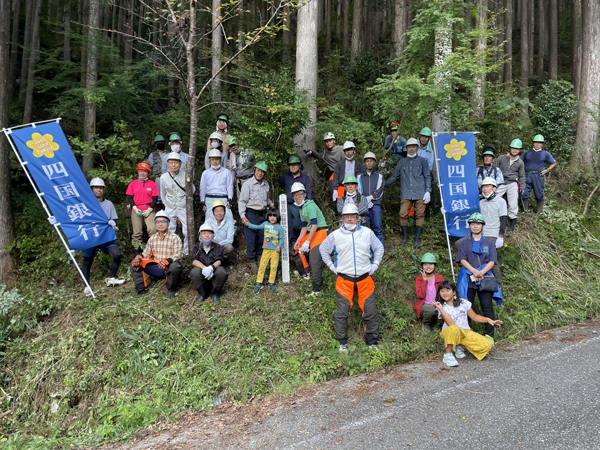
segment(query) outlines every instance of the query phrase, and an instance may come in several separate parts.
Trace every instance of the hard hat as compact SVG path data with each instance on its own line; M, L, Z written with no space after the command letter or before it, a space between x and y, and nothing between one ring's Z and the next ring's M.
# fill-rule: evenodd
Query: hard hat
M172 160L176 160L181 161L181 157L179 153L175 152L170 152L167 157L167 161Z
M266 174L267 170L267 165L264 161L260 161L255 164L255 169L257 168L265 172Z
M227 144L230 146L237 145L239 145L236 138L233 136L229 136L227 140Z
M519 139L513 139L513 140L510 145L510 148L522 149L522 141Z
M344 179L343 184L348 184L352 183L354 184L358 184L357 178L353 175L349 175Z
M222 112L217 115L217 120L223 120L227 123L229 122L229 118L227 114L223 112Z
M486 151L489 149L495 153L496 152L496 148L494 144L492 143L486 143L484 146L483 150Z
M336 139L334 134L330 132L329 132L325 135L324 139L325 140L323 141L332 139L334 140Z
M175 141L179 141L183 142L183 141L180 134L176 132L172 132L169 137L169 142Z
M226 210L226 206L223 201L219 200L215 200L212 205L211 210L213 210L217 207L221 206L225 208Z
M390 131L398 130L399 128L398 123L394 122L391 122L390 125Z
M479 223L485 225L485 221L484 216L480 213L473 213L469 218L467 221L469 224L472 223Z
M535 136L534 135L533 142L538 142L543 143L544 141L544 137L541 135L539 134Z
M105 184L102 178L96 177L97 178L93 178L90 182L90 187L105 187Z
M487 155L491 156L495 158L495 154L494 152L490 150L486 150L486 152L485 150L482 156L486 156Z
M216 149L212 149L208 151L208 158L214 158L212 157L220 158L222 157L221 152L220 150Z
M165 139L162 135L158 134L157 134L154 139L154 143L158 142L165 141Z
M222 143L223 143L223 139L222 135L218 132L214 131L210 136L209 139L214 139L218 140Z
M437 260L434 254L433 254L429 252L423 255L421 261L422 265L424 263L428 263L437 264Z
M495 179L491 177L486 177L482 182L482 186L485 185L491 185L495 187L497 186L497 183Z
M288 165L301 164L301 160L300 159L297 155L293 154L288 157Z
M355 149L355 147L354 143L350 141L345 141L343 145L343 151L345 151L351 149Z
M410 145L419 145L419 142L414 138L409 138L406 143L406 147Z
M342 214L343 215L355 214L358 215L358 209L356 205L352 203L351 203L344 205L343 209Z
M199 233L200 235L202 231L209 231L213 233L214 234L215 232L213 228L210 224L205 222L205 223L201 225L199 231Z
M143 161L136 165L136 170L143 170L148 172L149 174L152 170L150 166L147 162Z
M428 127L423 127L419 133L420 136L424 136L431 137L431 135L432 133L430 128Z
M306 189L305 186L301 183L300 182L296 182L292 185L291 190L291 192L292 194L299 191L304 191L305 193Z
M168 214L164 211L160 211L156 213L154 220L156 221L159 217L166 218L169 222L170 220L170 218Z
M364 155L363 160L364 161L370 158L375 160L376 162L377 160L376 155L372 152L368 152Z

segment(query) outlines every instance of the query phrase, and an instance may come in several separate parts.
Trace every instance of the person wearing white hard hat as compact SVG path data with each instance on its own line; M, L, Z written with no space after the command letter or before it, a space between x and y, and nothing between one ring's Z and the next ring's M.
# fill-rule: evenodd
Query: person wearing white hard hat
M325 145L325 149L323 155L309 148L304 152L325 162L327 168L324 174L328 177L329 183L329 187L330 197L337 188L337 187L334 183L334 174L337 163L344 158L343 149L343 145L336 145L336 137L331 131L325 134L323 141ZM336 210L336 202L334 200L331 206L334 211Z
M229 148L230 144L229 141L230 135L228 134L228 130L229 118L227 114L223 112L217 114L217 119L215 127L215 133L218 133L221 137L221 141L223 146L223 150L227 153L229 153ZM207 142L206 150L207 152L216 147L211 146L214 142L212 139L214 132L209 138ZM223 164L225 166L227 165Z
M363 165L360 161L355 160L355 155L356 149L354 143L350 141L346 141L343 146L344 156L336 165L333 181L335 190L332 195L333 201L337 201L337 199L343 197L345 192L344 185L344 180L351 175L355 177L360 173L362 173L365 169Z
M310 178L301 171L301 160L297 154L293 154L288 157L288 162L289 172L280 177L278 181L279 185L285 189L287 196L288 237L289 243L293 246L299 235L301 229L300 208L294 204L293 194L291 191L293 184L300 183L304 186L307 193L307 199L312 199L312 191Z
M215 230L210 224L205 223L200 227L199 234L200 243L193 248L191 258L193 267L190 273L190 277L198 293L196 303L204 301L207 296L212 294L214 303L219 303L223 289L228 277L228 272L223 266L224 257L222 246L214 241Z
M82 268L82 272L89 285L90 282L91 269L96 253L98 249L112 258L110 266L109 278L105 281L108 287L122 285L126 279L117 278L117 273L121 263L122 254L118 248L116 241L111 241L98 246L82 250L83 261ZM118 230L115 220L118 218L114 205L110 200L104 199L105 183L101 178L95 178L90 181L90 186L102 209L106 215L108 220L108 224L113 227L115 234ZM91 291L86 287L84 291L86 296L92 296Z
M233 197L233 180L231 171L222 165L222 153L217 149L212 149L207 154L210 161L210 169L205 170L202 174L200 185L200 199L203 209L206 213L206 221L211 220L213 216L212 205L214 201L219 200L226 204L227 209L226 213L226 217L234 223L233 215L231 209L231 201Z
M226 204L220 200L216 200L212 204L213 217L204 223L211 225L215 233L213 241L223 247L223 255L226 260L233 254L235 250L233 246L236 228L235 223L226 217Z
M170 152L175 152L180 154L181 158L181 170L185 172L186 170L186 164L189 159L189 155L183 151L183 140L180 133L176 132L171 132L169 135L169 147L167 150ZM163 167L162 172L164 173L168 171L167 162L166 157L163 162Z
M136 255L132 262L130 270L135 286L137 294L140 295L144 293L147 286L146 274L159 279L165 279L168 292L167 297L169 299L176 297L182 275L183 267L181 260L183 255L181 238L169 230L169 215L164 211L160 211L154 216L155 226L157 231L148 241L146 247L141 255Z
M368 152L363 156L363 161L365 165L365 171L358 175L358 181L359 191L361 195L365 196L368 202L368 211L366 215L366 223L367 227L371 228L375 234L383 244L382 220L381 209L382 198L385 181L384 176L376 169L377 161L376 155L372 152Z
M227 167L228 163L228 147L225 141L223 136L218 132L213 132L209 138L209 144L210 148L207 151L205 157L205 170L208 170L211 166L210 158L209 153L214 154L214 150L218 150L220 158L220 165L225 168Z
M171 152L167 157L167 163L170 170L163 174L160 179L160 188L159 190L160 196L165 206L165 212L170 216L169 230L175 234L178 218L182 225L182 230L184 237L184 254L188 254L187 212L186 206L185 179L185 173L181 170L181 158L179 153Z
M348 339L347 330L347 322L353 303L353 299L356 291L359 306L362 311L362 318L366 324L365 333L365 341L372 350L377 350L377 345L379 334L379 322L375 294L375 287L372 275L380 266L384 253L384 247L373 231L366 227L361 227L358 223L358 208L352 204L347 204L342 212L343 220L343 226L330 234L321 244L320 249L321 257L329 269L337 275L335 288L336 292L336 309L333 316L336 338L340 343L339 352L346 352ZM333 262L330 256L335 246L338 256L337 268ZM371 264L371 252L374 257Z

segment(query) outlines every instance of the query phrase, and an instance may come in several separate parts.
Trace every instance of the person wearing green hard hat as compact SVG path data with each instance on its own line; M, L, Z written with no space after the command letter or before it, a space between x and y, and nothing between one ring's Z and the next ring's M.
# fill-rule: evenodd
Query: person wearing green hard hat
M439 285L445 279L442 275L435 273L437 260L434 254L430 253L425 253L421 259L421 268L420 273L415 280L415 288L418 299L413 308L417 316L422 322L422 330L425 332L431 332L431 326L436 324L437 320L437 313L435 307L435 302L437 290Z
M419 135L419 147L417 155L422 157L427 160L430 172L434 171L433 170L434 158L434 154L431 142L432 133L430 128L425 127L420 130Z
M367 152L363 157L363 161L365 166L365 170L357 176L360 194L365 196L368 203L368 211L366 215L366 226L372 229L375 234L383 245L382 219L381 208L382 198L385 180L384 175L376 170L377 158L373 152Z
M389 152L391 159L393 164L397 164L400 159L406 157L406 140L403 136L399 135L399 126L397 122L391 122L389 127L390 133L386 138L384 145L384 149ZM380 165L381 168L385 168L385 161L382 161Z
M337 211L340 216L341 217L344 206L348 204L353 204L358 208L359 223L364 226L366 222L366 214L368 211L368 201L366 197L359 193L358 188L358 181L355 175L348 175L344 180L345 195L337 199Z
M312 191L310 178L301 171L302 163L300 157L294 153L289 156L287 162L290 170L278 179L279 186L284 188L287 196L288 238L290 245L294 245L302 229L300 217L300 207L294 203L294 197L292 191L292 186L296 183L301 183L305 187L306 195L306 199L312 200Z
M501 171L494 163L496 151L495 145L491 143L488 143L484 146L482 158L484 164L478 168L477 174L478 186L481 192L481 182L486 178L490 177L495 179L498 187L505 182Z
M479 299L481 309L484 317L495 320L493 305L493 300L495 295L499 295L499 288L495 293L488 290L481 290L480 286L484 276L491 276L493 266L498 263L496 247L492 241L484 237L483 232L486 220L481 213L473 213L468 220L471 237L470 239L466 239L460 244L456 259L462 266L459 280L465 269L468 281L467 298L470 304L474 304L476 294ZM484 334L494 339L494 326L486 322Z
M238 202L238 211L244 226L244 234L246 238L247 255L249 259L251 270L253 274L258 273L258 268L257 257L259 261L262 253L264 234L263 230L253 230L247 226L249 222L255 225L260 225L267 220L266 216L267 210L275 205L269 197L269 193L270 187L268 182L264 179L267 172L267 164L263 161L257 161L254 167L254 175L243 184Z
M166 160L168 152L165 151L166 147L166 140L163 135L156 133L154 140L154 146L156 150L150 153L146 160L150 165L152 169L152 173L156 178L157 185L158 185L160 176L166 171Z
M171 152L175 152L180 154L181 158L181 170L185 173L185 168L187 161L188 163L189 155L183 151L183 140L180 133L176 132L171 132L169 135L169 142L168 142ZM168 172L167 162L165 157L163 172L164 173Z
M237 199L239 197L242 185L246 180L253 176L255 160L254 157L254 152L246 148L241 148L238 139L233 136L229 136L227 139L228 148L229 152L227 164L227 168L232 172L237 191Z
M215 132L220 134L221 138L222 149L227 153L229 152L229 147L228 140L229 136L228 131L229 118L227 114L223 112L217 113L217 119L216 123ZM213 148L217 148L210 144L214 143L212 133L208 140L206 150L207 152Z
M327 132L324 136L323 141L326 148L322 154L315 150L314 152L311 148L307 148L304 152L309 156L312 156L319 159L325 163L326 167L324 173L325 177L327 177L329 182L329 193L330 197L334 195L334 191L338 188L334 181L334 174L337 163L344 158L343 145L336 145L336 138L333 132ZM336 203L334 199L331 204L331 206L334 211L336 210Z
M335 189L332 194L333 201L336 202L340 198L344 196L344 181L348 175L352 175L356 177L359 173L362 173L365 169L362 163L356 160L355 155L356 151L355 144L351 141L346 141L343 146L344 157L336 164L333 179ZM337 211L337 202L335 210Z
M520 139L513 139L510 145L509 153L501 155L497 158L496 163L497 167L501 169L504 180L504 184L499 185L495 195L502 197L507 196L509 227L508 231L514 231L517 219L518 211L518 201L519 195L525 189L526 179L525 167L524 162L518 157L522 148L522 143Z
M523 207L526 212L529 208L529 199L532 189L536 199L536 211L539 215L543 210L544 198L545 180L544 176L556 166L557 162L549 152L543 149L544 141L544 137L538 133L533 139L533 149L525 151L521 157L525 165L526 179L526 185L522 195ZM546 168L546 164L550 165Z

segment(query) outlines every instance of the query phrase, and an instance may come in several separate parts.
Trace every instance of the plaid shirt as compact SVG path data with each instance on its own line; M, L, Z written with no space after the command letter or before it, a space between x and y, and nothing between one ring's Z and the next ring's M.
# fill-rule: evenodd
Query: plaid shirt
M148 240L146 248L143 253L143 257L153 259L157 261L170 258L174 261L179 261L182 257L182 243L180 237L170 231L166 231L162 236L157 232Z

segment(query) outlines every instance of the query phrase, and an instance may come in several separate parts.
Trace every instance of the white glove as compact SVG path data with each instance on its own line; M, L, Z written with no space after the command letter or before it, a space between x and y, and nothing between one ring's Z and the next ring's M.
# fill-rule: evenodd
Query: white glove
M373 206L373 204L370 200L368 203L368 207L370 210Z
M446 210L442 207L440 209L441 214L444 215L446 214Z
M213 279L212 278L214 275L214 271L211 270L210 274L207 276L206 277L207 280Z
M333 263L329 266L329 268L334 274L338 274L337 269Z
M309 241L305 241L301 247L299 251L301 253L309 253L310 249L310 245Z
M333 201L337 201L338 197L338 193L336 188L333 192Z
M373 200L373 196L371 195L367 196L366 195L366 199L368 202L372 202Z
M380 168L385 168L385 161L382 161L379 165Z
M428 204L429 203L431 198L430 197L430 193L428 192L427 191L424 195L423 200L425 204Z
M116 226L116 222L113 220L109 220L108 223L111 227L115 228Z
M371 264L371 266L370 270L369 275L371 275L380 267L376 264Z
M502 247L503 247L504 242L504 238L502 237L498 237L495 244L496 248L498 249Z
M209 266L206 267L202 269L202 273L208 280L212 276L212 272L213 272L211 267Z
M51 216L47 218L48 222L52 225L54 225L58 223L57 218L56 220L55 216Z

